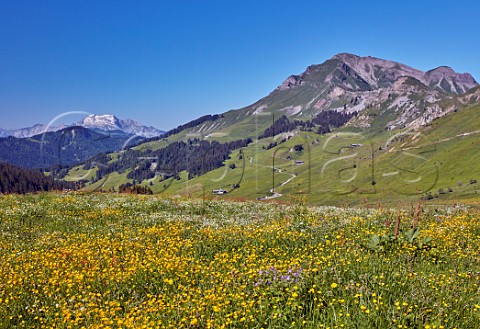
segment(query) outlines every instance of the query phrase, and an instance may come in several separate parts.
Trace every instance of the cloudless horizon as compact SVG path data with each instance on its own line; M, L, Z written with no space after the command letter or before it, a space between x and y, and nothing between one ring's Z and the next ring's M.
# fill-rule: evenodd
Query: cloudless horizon
M167 130L207 114L221 113L250 105L268 94L290 75L302 73L309 65L322 63L336 54L344 52L396 61L426 71L445 64L460 73L470 72L478 82L480 78L479 55L480 51L478 15L480 3L473 1L344 1L340 3L321 1L173 1L32 1L2 0L0 4L0 127L8 129L27 127L37 123L49 123L56 117L74 111L98 114L113 114L122 119L133 119L145 125ZM58 123L71 123L79 120L77 116L64 115Z

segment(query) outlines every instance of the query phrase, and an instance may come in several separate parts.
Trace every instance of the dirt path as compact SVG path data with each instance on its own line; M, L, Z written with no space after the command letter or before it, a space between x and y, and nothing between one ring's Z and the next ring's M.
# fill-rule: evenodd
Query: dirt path
M267 200L281 197L283 194L275 192L275 187L271 189L270 188L270 192L273 195L257 198L257 200ZM271 168L278 171L280 173L281 173L292 176L285 181L280 184L279 187L285 186L287 184L296 177L294 174L289 174L282 172L282 170L278 168L272 166Z

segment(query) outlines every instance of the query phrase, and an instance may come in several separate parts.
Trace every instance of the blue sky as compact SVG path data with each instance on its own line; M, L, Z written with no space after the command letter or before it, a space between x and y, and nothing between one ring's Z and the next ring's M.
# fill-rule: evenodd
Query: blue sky
M344 52L393 60L424 70L447 64L458 72L469 72L480 82L480 26L478 19L480 4L476 1L285 1L281 0L271 1L122 1L21 1L1 0L0 8L0 128L18 128L40 123L47 123L57 116L72 111L82 111L95 114L112 113L121 118L129 118L166 130L206 114L220 113L246 106L267 95L289 75L303 72L308 65L321 63L337 53ZM76 121L80 117L67 115L62 118L66 122Z

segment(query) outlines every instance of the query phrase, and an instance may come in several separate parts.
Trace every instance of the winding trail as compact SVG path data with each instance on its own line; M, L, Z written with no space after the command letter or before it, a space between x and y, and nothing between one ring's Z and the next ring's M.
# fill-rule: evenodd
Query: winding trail
M269 192L273 195L261 197L257 198L257 200L266 200L278 198L284 195L275 191L275 187L269 190L271 191ZM282 170L273 166L270 167L280 173L281 173L292 176L285 181L280 184L279 187L285 186L287 184L297 176L293 174L289 174L282 172ZM269 167L271 166L266 166Z

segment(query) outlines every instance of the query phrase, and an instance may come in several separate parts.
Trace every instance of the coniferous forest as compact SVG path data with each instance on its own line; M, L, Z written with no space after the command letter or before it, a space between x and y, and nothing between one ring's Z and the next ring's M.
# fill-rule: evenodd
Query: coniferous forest
M13 193L22 194L41 191L60 190L74 188L73 184L68 182L55 180L51 177L45 176L42 172L33 170L20 168L6 163L0 163L0 193Z
M354 116L358 114L355 112L349 113L327 110L329 111L322 111L312 119L307 121L297 120L291 121L284 115L277 120L260 135L259 136L260 139L272 137L278 134L291 131L299 127L303 130L313 131L316 128L315 132L319 134L325 134L331 132L331 128L337 128L342 126L350 120Z

